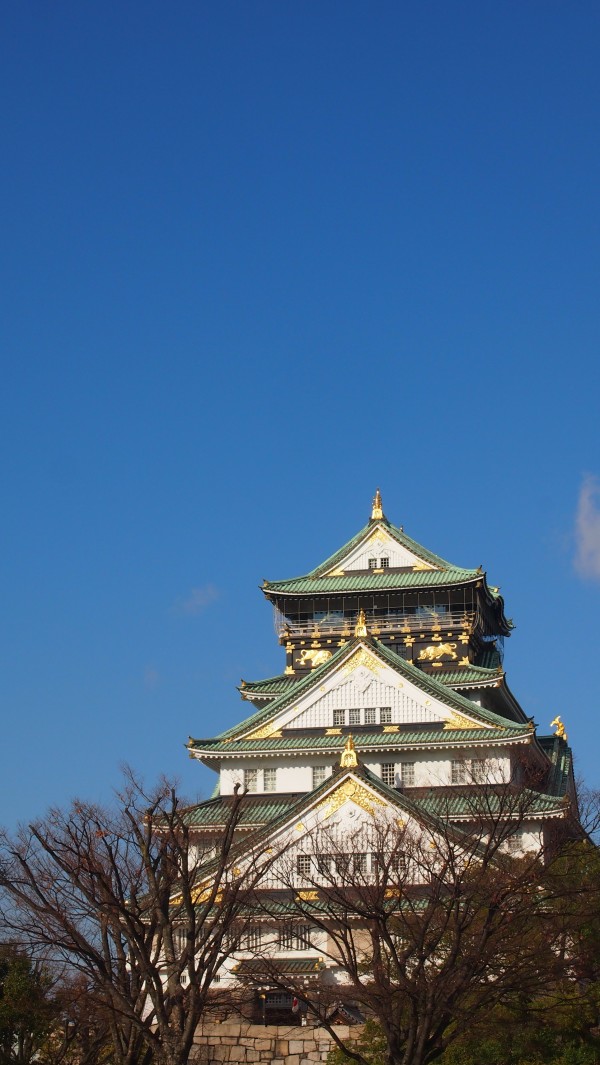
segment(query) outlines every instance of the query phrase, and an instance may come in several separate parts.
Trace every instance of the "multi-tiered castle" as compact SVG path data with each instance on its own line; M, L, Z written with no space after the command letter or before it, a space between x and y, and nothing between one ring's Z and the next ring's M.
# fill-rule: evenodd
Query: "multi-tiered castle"
M297 883L318 884L318 858L314 844L301 843L307 826L334 817L370 816L381 809L428 820L441 816L463 830L473 817L472 792L487 780L527 793L527 811L507 838L507 848L517 853L542 845L558 823L567 831L576 830L577 812L571 755L561 719L554 719L555 735L538 736L535 724L508 688L503 667L503 643L513 629L498 588L488 583L485 571L457 567L417 543L384 516L381 497L377 490L369 522L341 548L305 576L263 583L264 595L273 606L277 633L286 656L285 672L275 677L241 683L240 693L252 710L240 723L211 739L190 739L188 753L219 773L214 797L189 811L189 822L208 840L224 828L237 784L247 792L239 830L249 848L289 837L295 839ZM319 948L288 930L282 935L271 935L269 951L284 973L286 965L319 967ZM265 933L257 923L253 940L228 965L229 974L241 972Z

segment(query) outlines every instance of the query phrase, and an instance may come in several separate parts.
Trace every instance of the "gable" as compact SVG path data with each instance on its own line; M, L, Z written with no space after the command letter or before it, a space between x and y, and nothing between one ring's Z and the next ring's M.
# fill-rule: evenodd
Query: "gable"
M397 732L400 726L408 724L440 724L446 728L485 728L475 707L471 716L468 700L461 700L461 711L457 713L455 693L448 693L450 699L446 702L442 691L425 690L374 653L367 644L359 642L350 653L325 675L306 687L266 724L247 733L245 738L262 738L286 730L324 729L339 730L344 726L380 725L384 731Z
M334 574L340 571L346 572L351 571L388 568L406 568L433 569L434 567L407 547L399 543L389 532L384 525L378 524L371 529L368 535L345 556L337 559L334 568L322 575Z

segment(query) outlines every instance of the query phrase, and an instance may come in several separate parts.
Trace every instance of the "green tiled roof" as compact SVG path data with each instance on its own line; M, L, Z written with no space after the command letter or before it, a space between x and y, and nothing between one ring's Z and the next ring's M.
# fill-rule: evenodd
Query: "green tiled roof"
M420 808L437 817L448 818L488 815L492 817L499 814L508 817L512 814L520 819L539 814L561 812L563 808L562 798L546 793L539 793L526 789L518 793L510 794L503 792L499 794L495 793L492 788L485 788L483 795L477 788L460 792L440 788L431 790L430 794L415 801Z
M502 675L495 669L486 668L478 666L472 665L468 667L462 667L455 670L442 671L436 672L436 679L440 682L448 686L455 687L488 682L492 680L499 681Z
M461 688L462 686L500 680L501 674L495 669L488 669L478 666L472 665L454 670L440 671L436 672L435 679L439 682L451 687ZM277 676L254 681L244 681L239 689L243 695L257 695L274 696L292 688L301 678L297 675L282 674Z
M239 828L254 828L274 820L285 814L298 803L298 793L278 795L245 796L239 822ZM184 813L185 824L193 827L222 828L227 823L234 797L230 796L222 796L188 808Z
M450 587L485 579L483 574L476 570L461 569L452 567L441 570L392 570L360 572L349 572L342 576L319 577L311 576L299 577L287 580L264 583L263 590L267 596L283 594L290 595L319 595L356 592L364 593L395 589L402 590L435 587Z
M267 678L257 681L243 681L239 689L243 695L278 695L294 686L299 680L299 676L282 674L278 676Z
M325 967L317 955L313 957L305 958L290 957L286 958L275 958L271 959L263 958L244 959L235 966L235 971L238 976L249 976L258 977L262 975L267 982L270 975L314 975Z
M486 745L500 741L529 739L531 731L518 725L508 725L504 728L438 729L423 729L390 733L381 731L361 732L356 729L351 730L359 754L372 750L396 748L438 746L447 747L468 744L486 743ZM288 754L294 751L340 754L347 739L347 733L340 736L305 734L291 732L288 736L259 739L225 740L221 738L203 740L195 739L189 742L189 750L201 752L206 757L214 757L221 761L223 756L235 756L251 754L255 757L279 752Z
M220 734L217 738L222 739L233 737L251 731L270 720L305 692L319 685L322 679L330 673L347 656L354 646L365 643L375 655L390 665L401 675L409 679L422 690L439 698L447 705L463 713L467 713L477 720L501 727L506 727L507 720L479 706L399 656L392 650L373 638L358 639L354 638L342 647L337 649L331 658L302 678L289 690L283 692L248 718ZM511 724L512 730L523 730L527 726ZM188 746L193 747L193 740Z

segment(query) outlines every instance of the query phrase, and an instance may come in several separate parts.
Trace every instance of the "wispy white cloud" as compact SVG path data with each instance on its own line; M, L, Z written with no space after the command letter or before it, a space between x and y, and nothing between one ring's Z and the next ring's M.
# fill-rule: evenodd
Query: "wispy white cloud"
M584 477L579 496L576 518L575 535L576 550L574 562L577 572L585 579L600 580L600 482L596 476L589 474Z
M172 605L171 612L179 616L195 616L201 613L214 602L219 598L220 593L217 587L210 583L203 586L192 588L190 592L187 596L180 598Z

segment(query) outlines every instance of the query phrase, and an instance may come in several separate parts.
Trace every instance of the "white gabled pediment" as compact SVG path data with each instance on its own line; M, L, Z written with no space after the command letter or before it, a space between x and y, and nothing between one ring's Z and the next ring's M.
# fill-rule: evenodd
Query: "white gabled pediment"
M475 710L472 718L466 708L458 716L454 706L446 703L442 695L425 691L404 674L375 655L368 645L360 643L325 677L319 679L266 724L246 734L246 738L261 738L278 733L282 730L368 726L394 732L397 726L411 724L443 723L448 728L471 728L484 727Z
M396 540L383 525L375 525L364 540L343 558L337 562L335 568L323 575L327 576L340 571L366 570L370 568L382 569L382 559L388 561L383 563L383 567L396 568L403 568L416 567L424 569L435 569L432 565L426 562Z

